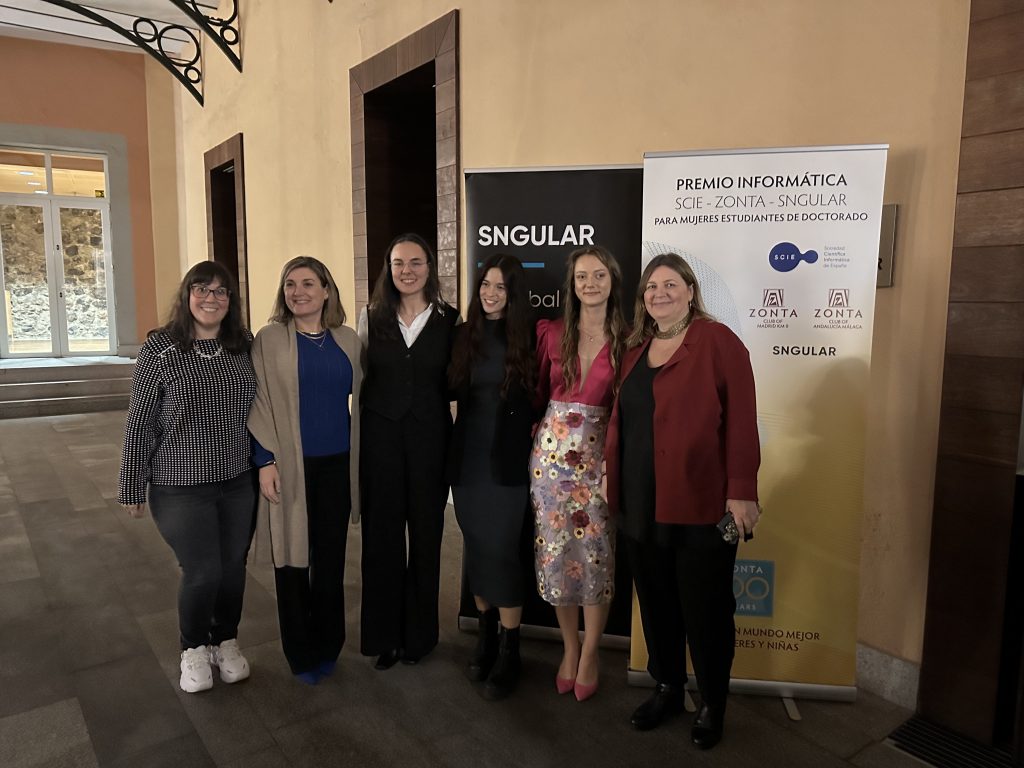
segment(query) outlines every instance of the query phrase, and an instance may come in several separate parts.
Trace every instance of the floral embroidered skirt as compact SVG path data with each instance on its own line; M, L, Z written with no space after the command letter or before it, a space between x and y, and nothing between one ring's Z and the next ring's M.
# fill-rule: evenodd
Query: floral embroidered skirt
M604 603L611 600L614 593L614 555L615 529L601 491L601 468L609 411L603 407L551 401L537 431L530 461L531 499L535 522L535 567L539 594L545 601L556 606Z

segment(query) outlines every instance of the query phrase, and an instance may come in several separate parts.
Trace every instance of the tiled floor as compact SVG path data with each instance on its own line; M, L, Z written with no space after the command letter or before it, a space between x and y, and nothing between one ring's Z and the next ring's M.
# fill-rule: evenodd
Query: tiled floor
M485 703L462 676L461 665L474 641L455 627L461 540L451 515L444 544L441 645L421 665L378 672L358 653L359 533L353 529L347 567L348 642L334 678L312 689L294 682L282 657L277 631L272 572L267 565L251 564L240 641L254 667L251 680L193 696L177 690L176 562L149 519L129 520L114 502L123 412L0 421L0 766L7 768L94 766L275 768L279 766L610 766L669 765L898 768L921 765L883 741L910 713L866 693L854 704L799 702L803 721L791 722L778 699L734 696L731 701L725 741L710 753L692 750L683 719L646 734L631 730L628 713L646 694L625 684L625 652L604 651L601 691L584 705L554 694L552 681L559 655L557 644L524 640L525 676L516 695L503 703Z

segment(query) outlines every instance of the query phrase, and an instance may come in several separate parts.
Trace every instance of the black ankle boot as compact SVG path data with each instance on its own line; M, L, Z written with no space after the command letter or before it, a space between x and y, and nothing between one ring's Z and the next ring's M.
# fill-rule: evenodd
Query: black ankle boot
M521 666L519 648L520 628L511 629L501 626L499 636L499 646L497 659L485 684L483 691L484 697L490 700L499 700L504 698L514 691L518 681Z
M479 613L479 619L478 636L475 648L466 668L466 675L470 680L479 682L485 680L490 673L498 654L499 639L498 632L498 611L495 607Z

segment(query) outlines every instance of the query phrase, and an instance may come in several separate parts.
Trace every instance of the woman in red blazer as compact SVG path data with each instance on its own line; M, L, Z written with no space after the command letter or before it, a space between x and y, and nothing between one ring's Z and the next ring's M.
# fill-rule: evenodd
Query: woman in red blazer
M616 514L634 576L649 657L648 669L658 685L653 695L634 711L631 722L639 730L652 729L668 716L682 712L686 673L684 643L688 641L702 704L690 732L695 745L706 750L720 741L734 647L734 600L732 585L737 543L725 541L717 524L731 512L740 537L752 532L758 518L756 476L760 460L753 376L746 348L734 333L705 312L694 273L680 256L670 253L657 256L646 266L638 287L634 328L622 366L622 384L613 408L606 440L607 498Z

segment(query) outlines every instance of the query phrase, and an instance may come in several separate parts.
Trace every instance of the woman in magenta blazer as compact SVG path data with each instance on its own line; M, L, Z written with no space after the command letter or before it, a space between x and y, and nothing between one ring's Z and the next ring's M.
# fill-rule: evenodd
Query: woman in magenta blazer
M703 308L699 287L690 266L677 254L661 254L648 263L638 287L633 331L622 366L622 382L610 419L605 448L608 501L617 518L633 571L649 659L648 669L658 685L653 695L634 711L631 722L639 730L652 729L668 716L682 711L686 673L684 643L688 642L702 704L690 731L693 743L702 749L711 748L720 740L733 655L735 630L732 582L737 543L725 541L718 524L730 512L740 536L751 533L758 520L756 476L760 461L753 376L746 347L730 329L712 319Z

